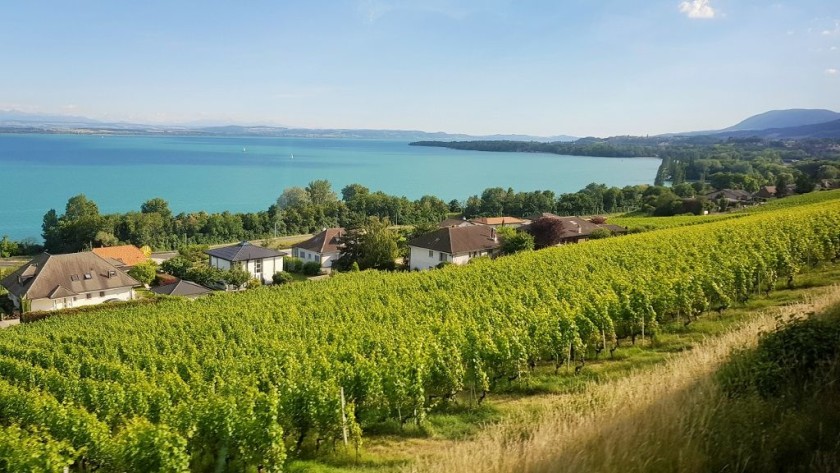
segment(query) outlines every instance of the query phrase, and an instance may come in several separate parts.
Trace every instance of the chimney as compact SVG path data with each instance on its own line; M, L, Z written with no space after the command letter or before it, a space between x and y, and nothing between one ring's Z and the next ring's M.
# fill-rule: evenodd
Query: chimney
M575 222L575 224L577 228L577 233L580 234L582 233L582 230L581 225L577 222Z
M495 228L491 228L491 239L495 242L497 242L497 237L496 230Z

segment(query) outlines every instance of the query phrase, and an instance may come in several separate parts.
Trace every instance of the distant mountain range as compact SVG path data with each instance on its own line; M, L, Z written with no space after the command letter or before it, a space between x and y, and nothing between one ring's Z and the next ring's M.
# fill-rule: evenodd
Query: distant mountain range
M179 125L154 125L119 122L104 122L84 117L55 115L33 114L12 110L0 110L0 132L107 134L156 134L179 135L244 136L311 138L377 139L410 141L427 140L479 140L490 141L503 140L551 142L558 141L575 141L577 137L562 135L544 137L527 135L478 135L456 134L441 132L427 132L415 130L336 129L315 129L263 126L227 125L223 126Z
M518 135L473 135L411 130L341 129L314 129L274 126L259 126L237 125L213 126L197 123L181 125L155 125L120 122L105 122L78 116L33 114L12 110L0 110L0 132L39 133L120 134L204 135L209 136L250 136L312 138L375 139L410 141L501 141L569 142L579 139L566 135L544 136ZM735 125L723 129L666 134L661 137L690 137L707 136L712 139L742 138L753 137L772 139L840 138L840 113L823 109L789 109L769 111L749 117Z
M836 120L840 120L840 113L824 109L788 109L786 110L774 110L752 116L733 126L721 130L721 132L727 132L751 130L762 130L798 127L824 123Z
M786 110L773 110L752 116L732 126L719 130L709 130L667 134L661 136L709 136L721 139L755 137L769 139L840 138L840 113L823 109L788 109Z

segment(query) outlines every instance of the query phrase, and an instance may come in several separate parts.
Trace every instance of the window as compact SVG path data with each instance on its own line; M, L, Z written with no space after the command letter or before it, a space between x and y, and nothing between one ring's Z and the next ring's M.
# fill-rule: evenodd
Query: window
M91 299L93 295L92 293L87 293L86 296L87 299Z
M100 291L99 294L100 297L104 297L105 296L105 292L104 291Z
M84 279L87 280L93 279L92 278L92 274L90 273L85 273L84 275Z
M439 257L439 261L443 262L447 260L446 253L442 252L440 252Z
M71 275L70 280L76 282L74 281L79 281L80 279L79 275L73 274L75 275Z
M433 250L429 250L429 256L431 259L434 255L434 251Z
M262 261L260 260L256 260L255 263L255 273L259 274L260 273L262 272Z

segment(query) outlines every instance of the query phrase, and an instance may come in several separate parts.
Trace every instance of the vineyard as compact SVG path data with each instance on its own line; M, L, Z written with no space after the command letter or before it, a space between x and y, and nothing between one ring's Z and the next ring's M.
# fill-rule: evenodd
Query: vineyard
M824 191L822 192L815 192L778 199L757 205L724 213L714 213L707 215L686 215L655 217L645 216L629 216L617 215L609 218L609 223L626 227L632 230L637 229L646 230L670 228L694 225L738 218L749 215L798 206L835 200L840 198L840 191Z
M328 448L346 441L351 448L360 448L365 427L381 421L420 422L436 406L457 399L480 403L499 383L525 377L539 364L584 366L587 358L616 344L618 338L651 337L662 322L679 320L688 325L706 310L721 310L793 280L807 266L840 258L840 194L825 192L824 202L791 204L731 220L588 242L423 273L350 273L317 282L218 295L195 301L169 300L153 305L119 307L73 316L58 317L0 332L0 471L60 471L66 464L79 471L282 471L285 461L306 446Z

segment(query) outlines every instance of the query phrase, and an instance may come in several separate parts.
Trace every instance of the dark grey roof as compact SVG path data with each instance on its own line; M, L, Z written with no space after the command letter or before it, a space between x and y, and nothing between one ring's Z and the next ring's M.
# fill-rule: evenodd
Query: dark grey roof
M177 282L161 286L154 287L149 290L154 293L163 295L180 296L190 297L191 296L197 296L211 292L211 290L205 287L190 281L184 280L179 280Z
M344 228L328 228L314 236L308 240L297 244L292 247L298 248L322 254L329 253L335 253L340 252L340 247L339 239L345 231Z
M251 244L247 240L235 245L207 250L204 253L224 260L233 262L279 257L287 255L287 253Z
M435 231L417 237L408 242L408 245L453 254L459 254L474 251L489 250L497 248L500 244L498 238L494 239L495 229L489 226L475 225L474 226L454 227L441 228Z
M55 298L69 297L85 293L119 288L139 286L140 283L101 257L91 252L51 255L47 253L38 256L2 280L2 284L11 293L18 297L26 297L30 299Z

